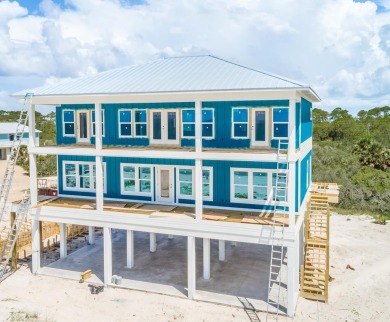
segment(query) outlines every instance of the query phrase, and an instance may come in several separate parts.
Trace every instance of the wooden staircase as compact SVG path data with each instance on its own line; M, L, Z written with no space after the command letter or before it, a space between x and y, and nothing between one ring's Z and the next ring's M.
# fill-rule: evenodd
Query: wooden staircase
M309 202L305 217L305 253L304 264L301 268L301 296L308 299L318 300L328 302L329 263L329 222L330 210L327 196L312 195Z

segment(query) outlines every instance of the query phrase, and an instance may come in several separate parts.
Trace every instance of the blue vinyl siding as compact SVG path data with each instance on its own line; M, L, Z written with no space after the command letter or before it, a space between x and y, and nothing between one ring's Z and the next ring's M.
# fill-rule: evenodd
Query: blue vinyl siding
M303 98L302 97L301 106L301 143L312 137L312 122L310 119L312 104L312 103Z
M203 167L212 167L213 171L213 201L204 201L204 205L227 207L262 209L272 210L272 206L243 203L230 202L230 169L235 168L276 169L276 162L219 161L207 160L203 162ZM120 164L124 163L150 165L190 166L195 166L194 160L154 159L156 158L126 158L104 157L102 162L105 162L107 176L106 180L107 188L106 198L135 200L146 201L151 201L152 197L142 196L121 195L120 170ZM95 157L69 156L58 156L58 167L59 193L65 195L71 195L91 197L96 194L92 192L68 191L63 191L63 182L62 165L64 161L77 161L94 162ZM178 199L178 203L194 204L194 200ZM156 178L156 174L154 171L154 181ZM176 171L173 173L176 175ZM174 191L176 195L176 189Z
M300 162L300 203L301 205L307 193L311 183L310 181L311 173L311 169L309 169L309 186L307 186L307 173L308 175L307 168L307 162L311 156L312 155L312 151L310 151Z
M214 131L215 135L213 139L203 139L203 146L206 148L250 148L250 139L232 139L232 107L288 107L289 103L288 100L265 100L263 101L240 101L218 102L202 102L202 108L214 108ZM195 108L194 102L178 102L176 103L138 103L116 104L103 104L104 116L105 135L103 138L103 144L109 146L149 146L149 138L119 138L118 115L118 110L127 108L134 109L155 109L168 108L172 109L189 108ZM76 144L76 136L63 136L63 109L68 110L92 109L95 107L91 104L73 104L71 105L63 105L57 109L56 115L57 133L57 144ZM194 139L183 139L181 141L181 147L192 147L196 144ZM281 108L283 115L288 112L288 108ZM94 137L91 137L90 143L95 144ZM150 126L150 119L148 119L148 126ZM179 131L181 137L181 127ZM250 135L250 127L248 131Z

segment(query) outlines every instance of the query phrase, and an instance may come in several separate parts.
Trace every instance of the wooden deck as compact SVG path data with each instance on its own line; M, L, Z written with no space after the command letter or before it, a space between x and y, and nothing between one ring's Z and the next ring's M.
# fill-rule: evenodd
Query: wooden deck
M145 215L151 217L171 217L195 219L194 207L187 206L163 205L147 203L125 202L118 202L106 201L104 204L104 211L110 211L121 212L129 214ZM203 208L203 219L206 220L228 222L267 225L272 225L273 219L273 214L269 212L267 213L262 212L227 210ZM68 198L62 197L55 197L38 203L37 207L49 206L63 208L73 208L89 210L96 210L96 205L93 200L89 199ZM288 227L288 217L281 214L276 216L278 222L283 223Z

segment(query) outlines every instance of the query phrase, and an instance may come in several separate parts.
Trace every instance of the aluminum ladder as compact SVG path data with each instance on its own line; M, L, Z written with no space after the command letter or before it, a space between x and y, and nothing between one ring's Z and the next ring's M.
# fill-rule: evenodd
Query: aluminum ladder
M29 93L25 95L24 103L22 109L20 113L18 122L15 134L13 140L12 145L8 159L6 168L0 189L0 225L2 222L3 216L5 212L9 194L11 187L14 174L15 170L15 166L19 156L20 147L24 132L28 119L28 111L31 101L33 95Z
M274 204L273 207L273 211L271 237L271 254L269 280L267 306L267 314L266 319L268 322L269 313L274 313L271 318L278 320L280 306L281 288L281 271L284 255L284 236L285 220L277 221L276 213L282 213L285 219L286 215L288 216L288 205L287 201L288 191L288 174L289 170L288 155L288 140L278 140L277 151L277 166L275 176L275 184L273 184L273 189L272 200ZM270 307L276 308L276 312L270 312ZM274 183L274 178L271 179Z
M30 195L27 191L23 197L23 198L18 206L18 209L16 213L16 218L12 224L3 248L1 253L0 262L0 282L3 277L7 272L7 266L12 255L12 253L17 241L17 239L22 228L24 222L30 210Z

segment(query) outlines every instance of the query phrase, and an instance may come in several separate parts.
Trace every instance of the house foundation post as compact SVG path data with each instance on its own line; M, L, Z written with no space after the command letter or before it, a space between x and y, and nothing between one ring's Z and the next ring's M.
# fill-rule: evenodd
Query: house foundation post
M32 231L31 229L32 235L32 273L36 275L40 267L41 255L41 243L40 228L39 230L40 225L40 221L36 219L33 219L32 222Z
M109 285L111 283L112 273L112 232L111 228L104 227L103 230L104 255L104 282L105 286Z
M59 224L60 232L60 258L62 259L67 257L67 236L66 225L65 223L61 223Z
M191 236L188 236L187 256L188 264L187 262L188 272L188 297L189 299L193 299L195 298L196 288L196 252L195 237Z
M94 245L95 243L95 236L96 238L95 231L95 227L91 226L89 226L88 239L88 241L90 245Z
M127 268L133 268L134 264L134 232L130 230L127 230Z
M298 259L294 257L296 253L295 252L296 243L292 246L287 247L287 314L290 318L294 316L296 300L295 293L296 286L295 285L295 269L296 263L295 263Z
M225 261L225 240L219 240L219 260L221 261Z
M150 252L156 252L156 233L150 233Z
M210 239L208 238L203 238L203 277L205 280L209 280L210 278Z

